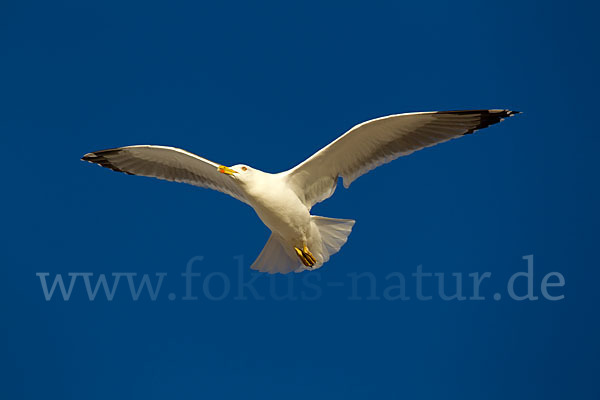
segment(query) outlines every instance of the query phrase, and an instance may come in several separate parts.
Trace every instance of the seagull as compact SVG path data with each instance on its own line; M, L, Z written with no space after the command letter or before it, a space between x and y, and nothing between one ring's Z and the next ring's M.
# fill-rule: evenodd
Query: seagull
M345 244L354 224L354 220L322 217L310 214L311 207L333 195L340 176L346 189L354 180L381 165L424 148L475 132L519 113L505 109L416 112L392 115L370 120L357 125L301 163L289 170L274 174L261 171L244 164L239 164L229 167L211 161L179 148L154 145L136 145L103 150L85 154L81 159L119 172L190 184L223 192L251 206L262 221L272 231L268 241L250 269L273 274L319 269Z

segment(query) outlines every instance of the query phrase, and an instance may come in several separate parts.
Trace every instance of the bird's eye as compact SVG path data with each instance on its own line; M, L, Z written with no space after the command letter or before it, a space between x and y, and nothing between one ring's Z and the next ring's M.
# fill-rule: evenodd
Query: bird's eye
M247 167L243 166L241 169L244 171L248 170L247 169Z

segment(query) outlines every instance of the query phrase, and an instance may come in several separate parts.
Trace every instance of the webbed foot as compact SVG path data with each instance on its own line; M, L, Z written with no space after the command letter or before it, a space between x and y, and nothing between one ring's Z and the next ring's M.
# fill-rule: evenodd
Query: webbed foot
M296 253L302 262L306 267L312 267L316 264L316 260L312 254L308 249L306 245L304 245L302 250L296 247L294 247L294 249Z

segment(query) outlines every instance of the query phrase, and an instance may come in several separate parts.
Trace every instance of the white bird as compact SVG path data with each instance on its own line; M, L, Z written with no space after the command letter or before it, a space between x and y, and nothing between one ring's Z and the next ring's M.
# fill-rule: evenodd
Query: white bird
M152 177L214 189L230 195L252 207L263 222L272 232L265 246L251 267L255 270L271 273L299 272L319 268L345 244L354 224L355 220L326 218L309 214L313 205L328 198L334 193L339 176L343 178L344 187L348 188L354 180L378 166L421 149L465 135L499 122L520 112L496 109L491 110L424 112L392 115L371 120L357 125L306 160L290 170L275 174L267 173L243 164L227 167L213 162L181 149L170 147L150 145L129 146L88 153L82 159L123 173Z

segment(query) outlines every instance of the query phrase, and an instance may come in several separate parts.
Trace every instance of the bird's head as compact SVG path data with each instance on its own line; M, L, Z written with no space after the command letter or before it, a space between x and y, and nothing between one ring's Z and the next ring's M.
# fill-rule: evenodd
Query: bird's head
M217 168L219 172L227 175L234 179L239 181L244 182L248 181L255 174L256 170L246 165L242 164L238 164L231 167L222 166L222 165Z

